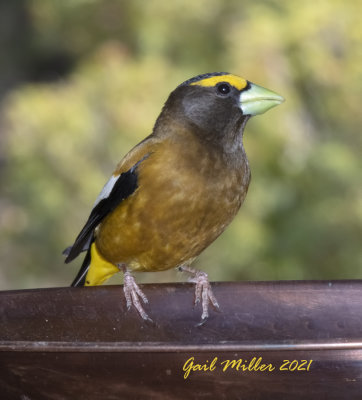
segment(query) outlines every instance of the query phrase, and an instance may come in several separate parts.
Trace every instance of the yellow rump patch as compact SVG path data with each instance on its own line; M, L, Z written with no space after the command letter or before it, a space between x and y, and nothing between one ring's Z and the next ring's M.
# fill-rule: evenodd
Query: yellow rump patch
M119 272L119 268L113 264L104 259L102 255L99 252L97 248L95 243L92 243L91 248L91 261L90 265L85 281L85 286L93 286L100 285L109 278L116 273Z
M235 75L229 74L225 75L212 76L207 78L191 83L191 85L195 85L211 87L216 85L221 82L226 82L233 86L238 90L240 90L244 89L247 85L247 81L244 79Z

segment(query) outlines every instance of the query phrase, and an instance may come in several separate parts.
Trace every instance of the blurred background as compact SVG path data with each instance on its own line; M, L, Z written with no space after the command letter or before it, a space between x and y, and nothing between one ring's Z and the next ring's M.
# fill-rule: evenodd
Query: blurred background
M245 203L232 225L197 261L196 266L208 272L211 280L337 279L362 278L362 187L361 183L362 117L362 2L338 0L263 0L134 1L118 0L0 1L0 289L12 289L70 285L81 263L81 259L65 266L61 250L72 243L87 218L96 196L123 155L135 144L149 134L167 96L179 83L197 74L216 71L229 71L275 91L287 98L284 104L249 122L245 133L245 145L252 170L252 180ZM160 282L186 279L174 271L136 275L138 282ZM122 283L122 277L117 276L110 283Z

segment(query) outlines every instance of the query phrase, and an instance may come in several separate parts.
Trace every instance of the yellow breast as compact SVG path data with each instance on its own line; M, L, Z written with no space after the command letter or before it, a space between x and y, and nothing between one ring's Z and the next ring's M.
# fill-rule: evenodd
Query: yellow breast
M195 139L190 136L188 146L181 142L165 140L157 145L147 158L138 166L138 187L134 194L121 203L102 223L97 232L96 245L103 257L112 263L126 263L130 269L144 271L155 271L168 269L183 264L194 258L222 233L237 212L246 194L250 178L250 174L246 158L239 169L231 169L227 167L218 153L208 150Z

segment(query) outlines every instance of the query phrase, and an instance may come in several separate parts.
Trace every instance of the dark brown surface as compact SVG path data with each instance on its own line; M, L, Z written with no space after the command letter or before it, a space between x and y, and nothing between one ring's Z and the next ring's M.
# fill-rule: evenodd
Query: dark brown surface
M145 309L155 323L144 323L135 312L127 312L121 287L73 288L62 288L0 292L0 399L58 399L303 399L362 399L362 281L339 282L301 282L217 283L212 286L224 312L212 312L208 321L202 326L197 326L201 312L199 308L192 309L193 287L189 284L144 285L143 289L151 302ZM262 363L273 364L273 372L222 370L222 361L242 359L246 366L253 357L262 357ZM191 372L188 378L184 379L183 364L192 356L196 363L209 363L217 356L215 371ZM313 360L309 371L279 371L284 360Z

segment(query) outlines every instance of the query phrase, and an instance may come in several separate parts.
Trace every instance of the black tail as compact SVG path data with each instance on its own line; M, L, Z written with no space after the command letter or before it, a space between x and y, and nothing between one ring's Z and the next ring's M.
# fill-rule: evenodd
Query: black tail
M91 259L91 255L90 250L89 248L86 254L81 267L76 277L70 286L75 287L79 287L84 286L86 277L90 265Z

